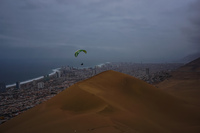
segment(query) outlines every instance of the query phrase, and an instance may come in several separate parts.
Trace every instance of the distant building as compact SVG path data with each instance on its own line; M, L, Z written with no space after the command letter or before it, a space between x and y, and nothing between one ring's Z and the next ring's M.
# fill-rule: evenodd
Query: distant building
M146 75L149 75L149 68L146 68Z
M61 72L59 71L56 72L56 77L59 78L61 77Z
M48 74L44 76L44 81L49 81L50 79L49 74Z
M6 87L5 83L0 83L0 92L5 92L6 91Z
M42 88L40 89L44 88L44 82L40 82L36 85L38 85L38 89L39 89Z
M36 84L36 80L35 81L34 79L32 83L34 87Z
M96 69L93 69L92 71L92 75L96 75Z
M18 80L16 83L16 88L19 89L21 88L20 82Z

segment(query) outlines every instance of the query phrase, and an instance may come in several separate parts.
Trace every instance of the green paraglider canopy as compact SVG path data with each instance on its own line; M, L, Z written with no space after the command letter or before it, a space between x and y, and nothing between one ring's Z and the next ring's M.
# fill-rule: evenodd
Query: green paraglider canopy
M76 51L74 55L75 55L76 58L78 56L80 52L84 52L86 55L87 51L86 50L80 49Z

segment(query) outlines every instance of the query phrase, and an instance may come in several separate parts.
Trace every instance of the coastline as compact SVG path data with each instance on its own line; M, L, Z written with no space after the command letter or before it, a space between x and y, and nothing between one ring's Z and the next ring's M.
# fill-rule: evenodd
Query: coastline
M20 82L21 85L24 84L28 83L39 80L45 77L43 76L39 76L39 77L27 80ZM56 68L51 70L53 71L49 74L47 75L51 76L55 74L56 72L60 70L60 68ZM6 84L6 88L12 87L16 86L16 83L11 84L7 85Z
M35 81L39 80L44 78L44 76L40 76L32 79L29 79L24 81L20 81L20 83L21 85ZM112 63L110 62L104 62L106 63L101 63L97 65L92 66L88 66L80 68L77 69L85 69L86 68L87 69L93 67L99 67L99 68L106 64ZM46 74L50 76L51 76L55 74L55 73L61 69L62 68L56 68L51 70L53 71L49 74ZM8 88L16 86L16 83L12 83L14 84L10 84L6 85L6 88Z

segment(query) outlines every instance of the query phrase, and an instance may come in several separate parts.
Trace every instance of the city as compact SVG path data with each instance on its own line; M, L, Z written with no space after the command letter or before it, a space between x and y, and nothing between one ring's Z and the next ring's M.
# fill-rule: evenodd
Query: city
M5 84L1 84L0 91L0 124L1 124L14 117L35 106L53 97L65 89L78 82L89 78L104 71L108 70L112 70L116 71L130 75L154 85L155 83L160 82L170 77L170 72L174 70L183 65L184 64L176 63L155 64L153 63L146 64L140 63L122 63L115 62L111 63L107 63L93 67L89 68L80 68L82 69L66 66L60 68L55 74L51 75L47 75L40 79L29 82L22 84L20 82L16 82L16 86L5 88Z

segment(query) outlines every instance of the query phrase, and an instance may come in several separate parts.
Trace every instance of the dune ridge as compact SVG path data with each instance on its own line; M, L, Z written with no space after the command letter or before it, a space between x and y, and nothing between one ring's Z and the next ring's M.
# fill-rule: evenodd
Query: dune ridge
M157 88L143 81L122 73L110 70L101 73L89 79L79 82L68 88L53 98L31 109L24 113L1 125L0 126L0 132L5 133L19 132L21 133L26 132L33 133L37 132L48 133L60 132L71 133L75 132L86 133L103 133L101 132L110 133L135 133L139 132L143 133L158 132L166 133L171 132L200 132L199 123L199 112L195 110L193 106L191 107L185 100L178 97L159 88Z

